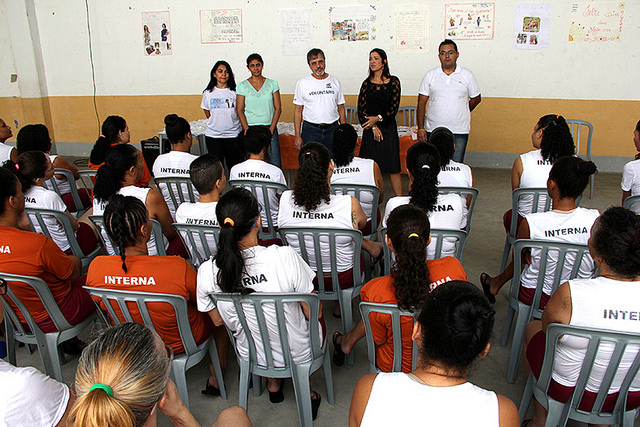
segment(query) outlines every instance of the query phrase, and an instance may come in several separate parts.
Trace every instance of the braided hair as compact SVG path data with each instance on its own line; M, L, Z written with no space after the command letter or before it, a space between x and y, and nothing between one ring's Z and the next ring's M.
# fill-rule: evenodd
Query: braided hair
M147 224L148 218L148 212L143 202L134 197L115 194L109 200L109 202L104 212L104 227L108 235L119 249L122 262L122 269L126 274L127 270L125 260L125 248L134 246L140 237L140 230L143 225Z
M293 192L293 198L296 205L303 207L308 211L313 211L323 202L330 203L330 186L328 181L328 177L330 161L330 154L328 149L324 145L314 142L309 142L302 147L298 156L299 167L297 171Z

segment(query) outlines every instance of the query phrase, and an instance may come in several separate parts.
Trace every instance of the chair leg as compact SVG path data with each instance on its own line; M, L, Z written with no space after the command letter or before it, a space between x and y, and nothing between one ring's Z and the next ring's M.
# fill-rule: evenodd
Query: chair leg
M347 333L352 329L353 325L353 318L351 293L350 290L343 290L339 292L339 303L341 310L341 318L342 322L343 334ZM352 350L350 354L347 355L346 360L346 366L353 366L354 362L354 351Z
M310 390L309 371L308 367L304 368L299 366L294 368L297 372L292 377L298 410L300 425L303 427L310 427L313 425L312 414Z
M16 342L13 327L9 324L7 319L5 319L6 326L5 329L5 338L7 355L9 363L16 366Z
M44 338L44 342L38 341L38 347L40 354L46 373L53 378L63 383L63 378L61 366L62 362L60 356L60 350L58 346L58 334L46 334Z
M248 362L239 360L240 369L239 382L239 406L243 407L246 411L248 402L249 379L250 371L250 366ZM254 390L256 386L255 376L254 379Z
M190 409L188 390L186 378L186 360L180 360L173 359L171 367L171 376L178 390L179 394L187 409Z
M590 199L594 198L593 197L594 191L594 185L595 175L591 175L590 180Z
M500 271L504 271L506 267L508 260L509 252L510 254L511 244L509 238L509 237L508 233L505 242L505 246L503 252L502 262L501 266Z
M506 346L508 342L508 340L510 333L514 315L515 313L515 309L509 304L504 326L501 344L502 346Z
M622 426L625 427L633 427L636 416L638 412L637 410L631 410L629 411L625 411L623 415Z
M519 412L520 424L522 425L533 397L533 388L534 378L532 374L530 374L525 386L519 408Z
M217 347L215 341L216 340L211 336L209 343L209 352L211 363L214 369L214 373L217 381L221 396L221 399L227 400L227 394L225 385L224 380L224 376L221 367L218 355Z
M327 400L330 405L334 405L335 403L334 391L332 375L332 371L331 358L328 354L328 351L325 351L325 355L323 365L323 373L325 381L325 385L327 394Z
M516 324L514 330L507 375L507 382L513 384L517 375L517 372L521 356L525 330L530 316L528 314L530 312L525 313L526 309L521 308L518 310Z
M551 398L547 398L547 411L548 411L546 420L545 427L563 427L566 425L567 419L562 420L563 416L563 411L565 406L566 405Z
M252 377L254 396L256 397L260 397L262 393L262 377L259 376L254 374Z

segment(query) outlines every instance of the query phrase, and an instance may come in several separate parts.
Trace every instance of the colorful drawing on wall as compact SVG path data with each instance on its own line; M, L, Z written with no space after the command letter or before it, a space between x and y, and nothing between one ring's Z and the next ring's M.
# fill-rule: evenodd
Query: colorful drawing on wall
M397 6L395 12L395 46L397 50L408 51L427 51L429 44L428 30L429 14L429 10L427 6L420 6L412 5L410 6Z
M532 50L547 49L549 45L551 30L552 8L552 4L538 3L521 3L516 5L516 10L514 22L513 47L519 49Z
M243 43L242 20L242 9L218 9L216 10L200 10L200 18L201 40L201 44L216 43Z
M353 6L337 6L329 8L330 26L330 41L342 41L347 42L376 40L376 8L372 5L355 5Z
M595 2L573 3L570 16L571 21L569 31L569 41L599 42L620 40L622 33L625 9L625 2L612 2L599 1Z
M172 55L171 44L170 11L159 11L157 12L142 12L143 43L145 55L149 56L154 55Z
M456 40L490 40L494 38L495 3L462 3L460 4L445 4L445 38Z

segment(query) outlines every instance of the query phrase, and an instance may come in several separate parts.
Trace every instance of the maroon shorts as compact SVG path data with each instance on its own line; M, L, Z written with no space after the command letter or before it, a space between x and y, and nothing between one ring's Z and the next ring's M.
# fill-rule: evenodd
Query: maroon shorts
M526 288L520 285L518 299L525 304L532 305L535 292L536 288ZM550 296L542 292L539 308L543 310L546 306L550 298Z
M511 225L512 215L512 211L510 208L503 216L503 223L506 233L509 234ZM517 231L524 220L524 217L523 217L518 214L516 231Z
M365 226L361 231L363 235L364 236L368 236L372 234L372 225L371 220L368 220ZM380 210L378 206L377 211L378 224L379 222L380 224Z
M541 330L533 336L528 345L527 350L526 357L529 363L533 374L535 378L539 377L541 370L545 351L546 337L545 332ZM564 386L551 379L548 392L549 396L558 401L564 403L568 401L572 394L575 387L570 387ZM595 402L598 393L596 393L585 390L578 409L585 411L591 411ZM628 392L626 409L629 410L640 407L640 391ZM603 412L611 412L614 408L618 393L608 394L605 400L603 407Z
M338 278L339 284L341 289L347 289L353 287L353 268L342 272L338 272ZM332 291L332 279L330 275L328 276L325 275L324 279L326 291ZM317 275L313 280L314 289L318 290ZM361 267L364 261L361 259Z
M166 251L166 255L174 255L179 256L185 259L189 259L188 254L180 237L177 233L174 238L169 241L169 245Z
M82 188L78 188L78 192L81 201L84 207L88 207L92 206L92 202L91 197L89 193L86 189ZM67 207L70 212L75 212L79 210L76 206L71 193L67 193L61 196L63 201Z
M98 240L92 228L87 224L79 221L78 225L78 229L76 232L76 238L81 249L84 254L87 255L97 248L98 244ZM73 255L71 248L67 250L63 252L68 255Z
M72 286L71 292L59 303L59 307L66 320L72 325L76 325L84 320L97 309L90 295L81 287L85 285L87 275L83 275L71 282ZM57 331L52 319L48 318L37 323L43 332L48 333Z

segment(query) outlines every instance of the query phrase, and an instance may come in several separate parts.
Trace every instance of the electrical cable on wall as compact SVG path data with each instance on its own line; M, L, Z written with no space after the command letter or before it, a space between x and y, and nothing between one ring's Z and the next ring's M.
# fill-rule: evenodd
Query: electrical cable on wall
M89 11L88 0L84 0L86 9L87 24L89 47L89 52L91 68L92 75L93 95L93 102L97 123L97 134L101 134L101 123L98 112L97 107L97 101L96 97L97 91L96 87L95 70L93 55L92 46L92 41L90 23Z

